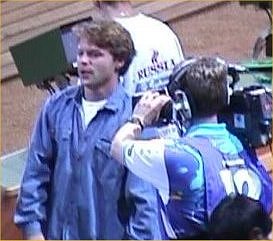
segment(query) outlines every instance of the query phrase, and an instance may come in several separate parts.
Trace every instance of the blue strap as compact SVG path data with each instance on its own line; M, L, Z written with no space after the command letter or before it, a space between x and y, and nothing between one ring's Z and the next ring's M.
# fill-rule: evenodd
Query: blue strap
M212 146L212 145L208 138L202 137L185 137L182 142L186 145L188 145L195 149L201 156L204 164L205 190L206 188L206 208L208 217L210 217L211 213L218 203L223 197L222 196L225 191L222 181L219 177L219 173L214 171L223 169L222 160L224 159L222 153Z

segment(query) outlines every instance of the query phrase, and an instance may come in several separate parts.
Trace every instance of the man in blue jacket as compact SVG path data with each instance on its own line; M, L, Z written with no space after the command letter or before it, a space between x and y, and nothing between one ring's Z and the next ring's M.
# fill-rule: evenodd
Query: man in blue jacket
M71 87L49 98L42 110L36 124L31 140L28 157L14 219L16 224L21 228L26 239L156 239L160 238L157 227L157 202L155 193L146 184L113 160L109 153L111 141L115 132L131 115L131 100L127 95L119 82L119 76L126 71L135 53L134 46L129 33L119 24L111 21L98 21L100 22L85 23L76 27L74 31L78 39L78 72L81 82L80 86Z

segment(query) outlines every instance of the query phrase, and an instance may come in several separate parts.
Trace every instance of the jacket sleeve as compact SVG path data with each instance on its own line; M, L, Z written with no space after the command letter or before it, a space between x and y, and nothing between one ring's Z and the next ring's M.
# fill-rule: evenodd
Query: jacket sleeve
M21 228L26 238L28 238L33 235L37 235L42 234L42 225L46 218L46 208L48 197L48 191L50 179L53 147L49 125L47 110L49 109L49 100L45 105L38 118L32 135L27 159L22 181L14 218L14 223Z
M158 240L162 239L163 235L160 230L159 219L159 211L156 190L152 185L135 176L132 172L128 172L126 184L126 194L127 202L129 206L130 210L129 222L126 228L127 236L128 239L138 239L147 240L145 239L153 240L157 239Z

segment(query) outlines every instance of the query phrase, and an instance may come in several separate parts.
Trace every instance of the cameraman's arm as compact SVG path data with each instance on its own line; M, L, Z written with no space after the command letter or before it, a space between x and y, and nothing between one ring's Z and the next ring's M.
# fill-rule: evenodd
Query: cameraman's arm
M130 122L125 123L117 132L112 142L111 149L111 154L114 158L122 163L123 162L122 151L122 143L126 140L133 140L137 139L140 135L142 130L145 126L149 125L158 119L160 112L162 108L171 98L165 95L161 95L157 92L146 92L139 101L135 107L132 116L134 118L139 121L134 123Z
M164 159L164 140L160 139L150 140L145 141L137 140L128 140L124 141L121 145L121 154L124 165L133 173L137 176L150 183L156 188L160 190L167 190L169 186L167 172Z
M136 106L133 113L133 117L136 117L140 123L131 123L129 122L122 126L116 134L112 142L111 151L111 155L117 160L128 167L133 173L151 183L157 188L166 188L167 183L163 181L167 176L164 161L164 144L163 140L138 141L136 140L140 135L142 128L150 124L157 119L163 106L170 100L169 97L157 93L147 92L140 100Z

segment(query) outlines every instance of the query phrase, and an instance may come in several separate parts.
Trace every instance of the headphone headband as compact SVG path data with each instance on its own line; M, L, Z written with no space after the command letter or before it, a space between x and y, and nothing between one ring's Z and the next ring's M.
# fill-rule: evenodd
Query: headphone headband
M170 77L170 82L174 81L177 82L178 82L178 80L186 74L188 67L192 65L192 64L196 62L197 59L193 58L194 59L185 60L181 62L175 66L172 73Z

